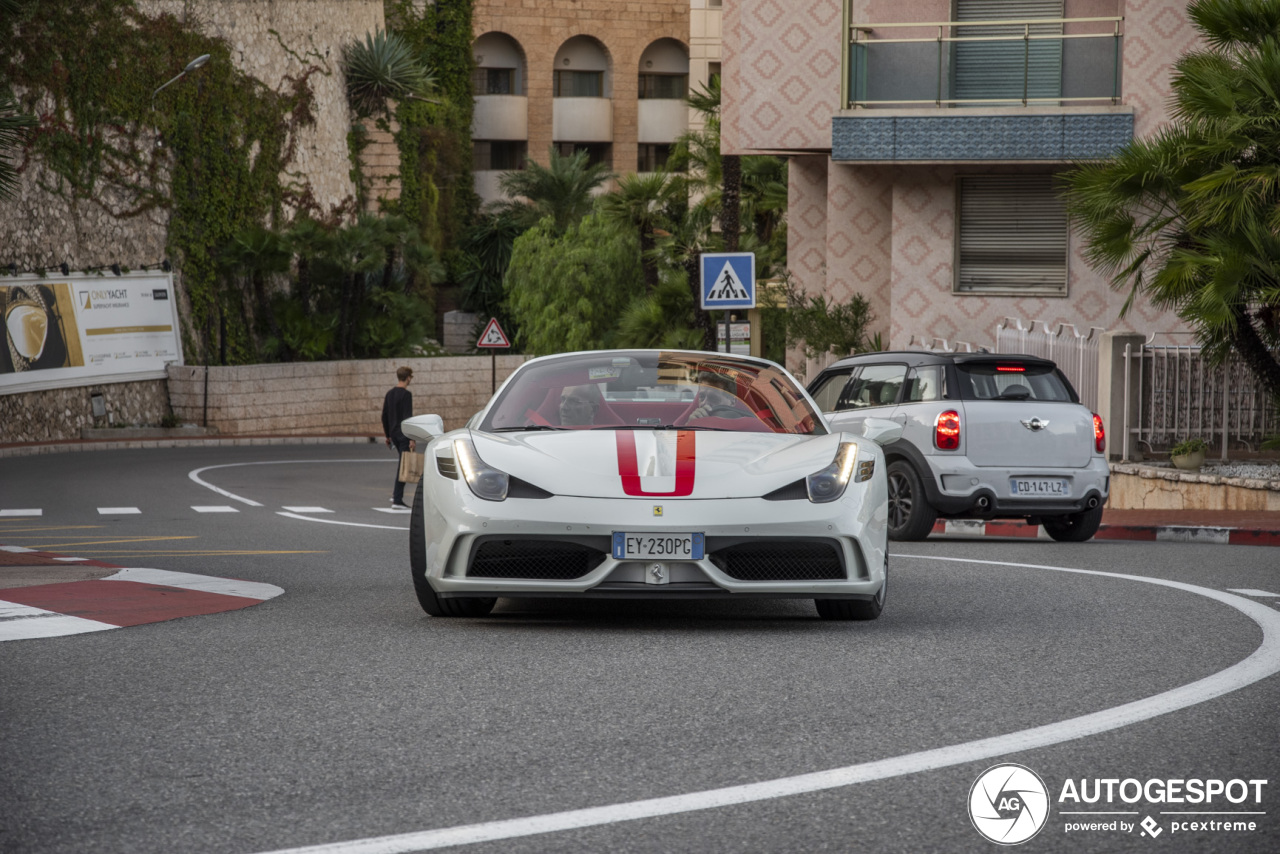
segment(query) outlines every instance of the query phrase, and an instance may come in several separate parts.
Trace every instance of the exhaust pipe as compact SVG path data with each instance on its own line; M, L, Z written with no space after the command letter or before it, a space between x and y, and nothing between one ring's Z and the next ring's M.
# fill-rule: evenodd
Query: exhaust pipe
M1097 496L1092 496L1087 500L1087 505L1088 509L1094 509L1100 504L1099 500Z
M984 512L988 510L990 506L990 499L985 495L978 498L976 502L976 505L979 510Z

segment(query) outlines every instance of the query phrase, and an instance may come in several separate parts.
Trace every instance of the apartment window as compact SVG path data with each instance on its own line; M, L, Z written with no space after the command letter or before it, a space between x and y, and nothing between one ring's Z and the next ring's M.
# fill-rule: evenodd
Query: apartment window
M721 77L721 62L710 62L708 65L708 83L716 79Z
M509 171L523 169L527 158L527 141L489 141L479 140L473 142L473 171Z
M602 164L608 167L612 166L611 143L577 143L559 142L554 144L561 157L570 157L579 152L585 151L588 155L588 165Z
M639 99L665 99L682 100L687 97L688 89L688 74L639 74Z
M674 147L672 144L654 144L640 143L638 147L638 157L637 172L654 172L664 170Z
M1061 39L1042 39L1026 42L1020 38L1026 31L1023 25L988 24L959 28L956 34L972 40L954 43L954 98L968 100L986 98L1013 100L1060 97L1062 89L1062 59L1063 43ZM1064 17L1064 0L956 0L956 21L1026 20L1039 18L1059 19ZM1030 35L1062 35L1063 29L1061 22L1030 25Z
M489 95L503 95L518 94L514 91L515 69L511 68L477 68L473 73L472 79L473 91L476 96Z
M554 72L553 85L553 97L603 97L604 91L604 73L600 71L580 71L558 70Z
M961 177L957 184L957 215L958 225L956 291L964 293L1067 295L1067 276L1068 221L1064 202L1055 190L1052 173Z

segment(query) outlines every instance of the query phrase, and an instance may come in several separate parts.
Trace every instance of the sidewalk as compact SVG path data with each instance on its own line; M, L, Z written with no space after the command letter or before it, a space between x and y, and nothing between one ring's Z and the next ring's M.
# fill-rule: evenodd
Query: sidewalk
M1188 542L1229 545L1280 546L1280 512L1262 512L1205 510L1120 510L1106 509L1096 539L1107 539ZM932 533L969 536L1049 538L1039 526L1029 526L1019 520L994 520L987 522L968 520L939 520Z

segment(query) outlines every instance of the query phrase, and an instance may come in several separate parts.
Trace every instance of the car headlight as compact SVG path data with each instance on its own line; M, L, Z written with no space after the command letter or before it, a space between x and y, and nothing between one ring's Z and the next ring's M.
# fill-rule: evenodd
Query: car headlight
M466 438L454 439L454 451L465 480L472 491L479 498L492 501L503 501L508 496L509 476L505 473L489 466L481 460L471 440Z
M806 482L809 500L814 503L825 503L837 500L842 496L849 482L858 451L857 444L853 442L842 442L839 447L832 463L823 469L808 476Z

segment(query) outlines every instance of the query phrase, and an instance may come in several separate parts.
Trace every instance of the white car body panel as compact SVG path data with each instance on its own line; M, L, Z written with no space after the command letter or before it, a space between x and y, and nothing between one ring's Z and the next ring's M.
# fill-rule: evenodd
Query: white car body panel
M859 434L831 432L798 382L777 365L751 358L701 353L696 357L734 359L779 373L794 384L796 405L806 406L819 423L813 433L743 431L729 427L698 429L693 427L527 428L495 433L479 429L502 396L502 390L464 427L439 436L425 415L404 422L403 431L425 441L426 468L415 513L420 512L425 555L423 577L437 597L554 596L756 596L870 600L883 593L887 569L887 495L884 453L875 440ZM485 544L542 543L577 545L599 553L599 563L571 578L495 577L486 562L484 572L475 571L478 549ZM844 577L744 579L724 555L757 547L773 549L773 557L791 549L823 548L838 554ZM695 533L705 535L705 555L698 559L615 558L611 546L614 532L633 534ZM507 474L514 485L504 501L484 500L474 492L457 457L458 441L469 442L483 465ZM824 503L809 500L804 479L831 466L845 443L857 445L850 476L841 497ZM868 433L890 442L900 430L899 425L881 420L868 426ZM525 362L522 370L559 356ZM661 564L661 581L655 580L652 564Z

